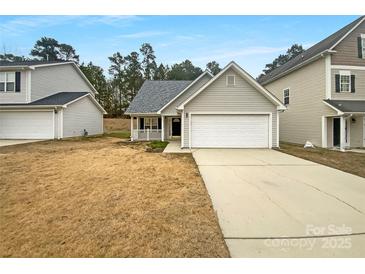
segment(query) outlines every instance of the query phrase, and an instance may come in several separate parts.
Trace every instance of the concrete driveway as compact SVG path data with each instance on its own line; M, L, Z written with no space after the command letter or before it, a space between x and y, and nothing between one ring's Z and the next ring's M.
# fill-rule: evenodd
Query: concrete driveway
M211 198L218 217L221 228L232 257L365 257L365 179L334 169L276 151L263 149L199 149L192 153L196 161Z
M0 139L0 147L4 146L8 146L22 144L36 142L43 141L41 140L15 140L11 139L13 140L7 139Z

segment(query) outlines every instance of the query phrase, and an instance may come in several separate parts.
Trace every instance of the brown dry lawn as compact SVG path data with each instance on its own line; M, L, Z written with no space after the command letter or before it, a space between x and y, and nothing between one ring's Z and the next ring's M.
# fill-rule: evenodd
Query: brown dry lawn
M104 118L104 129L106 132L115 131L130 131L130 119L116 118Z
M293 144L285 143L280 143L280 151L295 156L318 163L350 173L356 175L360 176L365 178L365 153L342 152L319 148L308 149L304 149L302 145Z
M116 138L105 137L58 141L50 141L0 148L0 236L1 240L0 257L225 257L229 256L208 195L191 155L169 155L145 152L145 144L128 144Z

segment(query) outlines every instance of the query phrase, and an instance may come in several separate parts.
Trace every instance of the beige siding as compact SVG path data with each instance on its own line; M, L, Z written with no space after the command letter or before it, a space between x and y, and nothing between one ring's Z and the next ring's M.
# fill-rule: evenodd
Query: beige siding
M332 55L332 65L346 65L361 66L365 66L365 59L358 58L358 49L357 38L361 34L365 34L365 22L361 22L363 23L357 28L348 36L333 49L337 52Z
M230 69L208 87L200 94L185 106L185 112L189 113L190 112L271 112L273 116L272 129L273 127L273 137L272 142L273 146L276 146L276 121L277 113L276 106L272 103L258 91L242 78L232 69ZM189 135L188 131L189 123L188 118L184 117L184 147L188 146ZM226 75L236 75L236 85L233 87L227 87L226 82Z
M363 116L357 115L352 118L350 132L350 146L353 147L362 147L363 145Z
M21 91L19 92L0 92L0 103L23 103L27 102L27 95L26 91L27 87L27 79L28 75L26 71L21 71Z
M325 64L324 59L320 59L269 84L265 87L280 99L283 100L283 90L290 87L290 103L287 110L280 115L280 141L304 144L307 140L318 146L322 146L322 116L335 114L330 108L324 105L323 100L325 97Z
M59 65L53 66L39 67L32 71L31 82L31 90L32 88L31 97L32 101L54 94L60 92L93 92L87 83L80 75L76 70L72 64L67 65Z
M164 115L177 115L176 107L186 100L189 97L193 94L199 89L212 78L208 75L205 75L205 76L195 83L191 87L172 102L167 108L163 110L161 114Z
M365 70L357 70L337 69L332 69L331 72L331 91L332 99L361 99L365 100ZM340 70L343 70L350 71L352 75L355 75L355 93L346 92L336 93L335 90L335 76L337 73L338 75Z
M102 113L91 100L89 97L85 97L69 105L63 112L63 137L81 136L85 128L89 135L103 134L103 115Z

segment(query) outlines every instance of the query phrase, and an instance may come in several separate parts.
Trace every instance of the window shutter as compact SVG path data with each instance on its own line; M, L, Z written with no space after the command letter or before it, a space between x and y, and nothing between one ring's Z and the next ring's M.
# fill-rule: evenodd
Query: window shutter
M144 118L140 118L140 124L139 122L140 128L140 129L144 129Z
M15 92L20 92L21 90L21 72L15 72Z
M340 76L341 75L337 74L335 76L335 90L338 94L340 91Z
M359 58L363 58L362 53L362 38L360 37L358 37L358 56Z
M351 75L351 93L355 93L355 75Z
M162 129L161 118L158 118L158 129Z

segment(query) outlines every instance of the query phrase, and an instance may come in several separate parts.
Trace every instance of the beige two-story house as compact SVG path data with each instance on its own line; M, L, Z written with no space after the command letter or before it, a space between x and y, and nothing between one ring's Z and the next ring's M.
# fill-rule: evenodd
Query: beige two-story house
M337 148L343 149L365 146L365 17L363 16L356 20L310 48L303 53L263 77L260 82L263 86L283 101L288 109L280 115L280 141L303 144L307 141L324 148Z
M100 105L95 98L96 91L76 63L59 61L52 62L44 61L25 61L21 62L0 62L0 139L58 139L75 136L103 134L103 116L106 112Z

